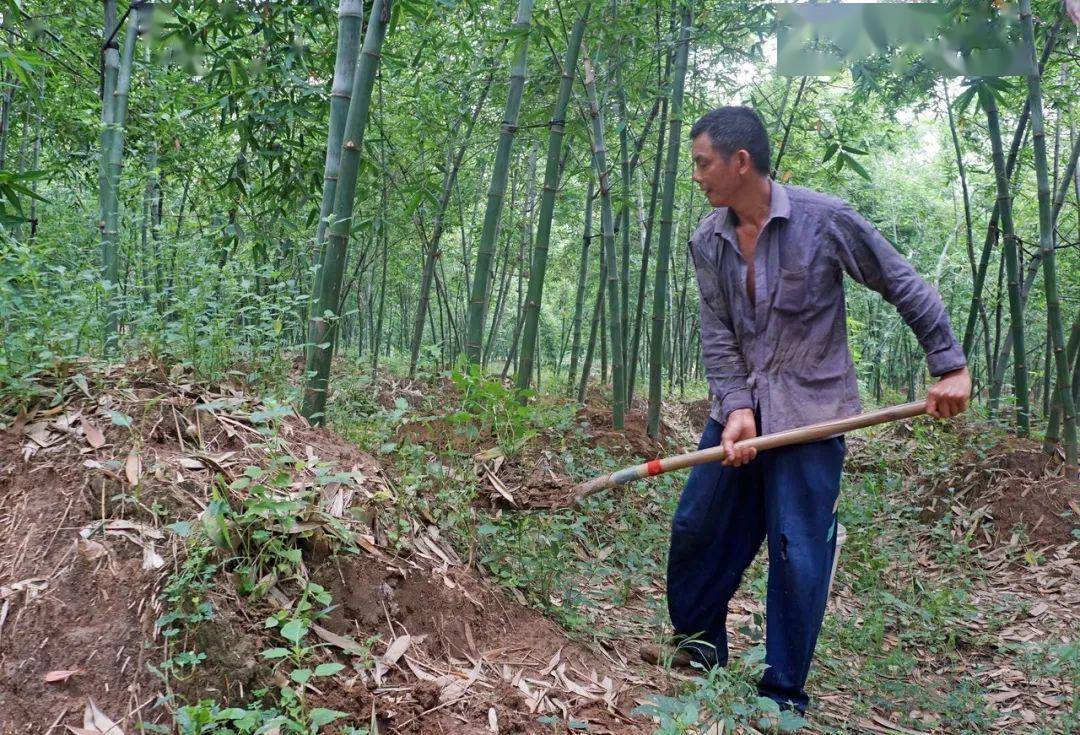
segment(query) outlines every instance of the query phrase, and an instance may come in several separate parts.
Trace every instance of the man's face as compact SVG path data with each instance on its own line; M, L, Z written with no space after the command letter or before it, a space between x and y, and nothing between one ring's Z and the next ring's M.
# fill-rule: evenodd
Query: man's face
M697 136L692 142L691 154L694 166L692 180L697 183L713 207L728 206L733 203L733 197L740 188L750 168L749 154L742 150L737 151L730 156L725 156L713 146L710 135L706 132Z

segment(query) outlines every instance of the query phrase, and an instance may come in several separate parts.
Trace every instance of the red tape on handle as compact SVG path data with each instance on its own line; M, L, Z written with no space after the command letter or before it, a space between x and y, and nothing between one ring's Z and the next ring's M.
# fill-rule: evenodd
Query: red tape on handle
M646 465L648 476L655 476L663 473L663 471L660 459L655 459L646 463Z

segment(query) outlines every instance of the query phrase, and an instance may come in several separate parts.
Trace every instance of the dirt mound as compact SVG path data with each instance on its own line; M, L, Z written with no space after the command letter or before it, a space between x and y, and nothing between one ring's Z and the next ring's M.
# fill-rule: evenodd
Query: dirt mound
M347 559L321 570L319 579L341 603L324 624L335 633L357 637L382 636L375 648L402 652L393 665L366 673L380 681L373 691L360 693L362 708L375 707L377 717L394 733L488 732L489 722L497 723L499 733L532 733L542 729L536 720L545 715L587 723L589 732L649 732L642 722L625 714L634 706L625 686L604 672L612 663L567 640L564 633L546 618L497 592L457 562L432 569L391 562L375 565L363 559ZM328 705L337 706L356 692L343 688L325 694ZM447 707L458 700L462 707ZM428 536L428 544L440 543Z
M998 455L986 458L987 472L993 474L997 485L990 501L990 512L1000 531L1010 533L1023 530L1032 544L1037 547L1058 546L1079 540L1073 534L1074 529L1080 528L1080 483L1048 474L1051 458L1035 445L1012 448ZM1080 548L1076 548L1074 557L1080 559Z
M699 433L703 432L711 413L712 403L710 397L685 404L686 409L692 428Z
M52 724L80 726L89 699L129 734L141 721L167 726L172 720L160 697L169 696L173 706L207 699L235 707L250 701L252 690L287 686L290 670L264 653L284 640L265 620L291 618L309 604L304 579L322 583L332 596L328 614L310 625L309 667L320 662L338 670L308 687L308 705L348 713L333 725L367 726L374 716L384 733L475 732L538 732L541 718L588 723L589 732L645 733L649 729L627 714L633 703L610 662L573 643L552 623L495 588L462 560L434 527L395 508L393 483L374 459L330 432L309 426L287 407L264 403L233 382L203 385L183 369L147 362L123 367L73 366L42 386L42 397L0 422L0 601L0 734L47 730ZM291 569L245 567L234 560L243 554L215 550L208 515L221 502L231 507L226 544L249 543L267 531L280 534L284 557L298 559ZM260 521L253 532L238 525L241 508ZM162 622L182 607L190 623ZM262 523L277 503L282 509L275 522ZM268 506L252 486L265 481ZM203 532L207 537L194 547L184 539ZM193 667L184 657L205 657Z
M1080 540L1073 533L1080 525L1080 483L1053 474L1056 461L1035 442L1013 437L999 437L987 448L979 448L986 442L976 425L958 424L950 429L964 448L948 471L935 473L933 481L927 482L922 498L925 514L935 518L951 511L959 530L965 535L994 545L1023 543L1039 551L1068 545L1071 558L1080 558Z
M611 408L602 404L590 403L579 412L579 416L587 422L591 430L593 445L603 447L617 456L626 457L635 457L642 460L657 458L666 454L677 437L668 425L662 421L660 425L660 440L655 440L647 434L647 415L641 410L631 410L625 416L623 429L614 429Z

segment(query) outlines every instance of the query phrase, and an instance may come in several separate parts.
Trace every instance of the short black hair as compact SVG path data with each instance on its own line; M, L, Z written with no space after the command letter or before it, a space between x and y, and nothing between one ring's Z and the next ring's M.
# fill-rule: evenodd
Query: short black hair
M768 133L761 118L753 108L742 106L724 106L709 111L694 123L690 132L690 139L694 140L703 133L707 133L714 148L728 158L739 149L746 149L755 168L762 175L769 175L771 157Z

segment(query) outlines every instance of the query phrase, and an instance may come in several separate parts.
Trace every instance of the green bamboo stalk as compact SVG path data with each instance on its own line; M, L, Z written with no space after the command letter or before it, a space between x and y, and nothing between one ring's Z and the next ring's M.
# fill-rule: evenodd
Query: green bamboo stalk
M43 129L42 129L45 81L45 75L44 70L40 75L37 101L35 105L35 124L34 141L32 149L30 170L36 171L39 167ZM30 200L29 218L30 230L29 236L32 240L36 235L38 223L37 214L37 189L38 181L36 177L31 183L31 191L33 195Z
M662 123L658 128L658 138L650 189L649 215L644 225L644 231L633 334L630 350L627 357L628 369L628 405L632 405L633 395L635 390L642 332L645 325L645 303L649 260L657 203L659 199L661 167L664 161L664 142L666 130ZM667 119L668 97L663 95L661 120ZM667 54L669 67L672 58ZM669 68L665 73L666 78L670 72Z
M1054 451L1061 438L1059 434L1061 421L1061 406L1056 385L1053 391L1053 398L1044 441L1044 451L1050 453ZM1080 365L1076 359L1077 353L1080 348L1080 315L1073 321L1066 350L1067 360L1072 365L1074 372ZM1074 379L1073 383L1074 389L1073 393L1075 403L1076 384Z
M1030 417L1026 355L1022 316L1022 307L1019 280L1016 237L1012 216L1011 197L1002 148L999 115L995 95L985 87L980 87L979 96L986 114L991 142L1000 216L1004 240L1004 252L1010 313L1012 324L1014 356L1014 392L1016 403L1017 432L1020 437L1029 435Z
M571 330L572 334L570 363L567 381L567 394L571 395L574 391L581 346L581 331L584 302L588 273L588 256L591 238L592 210L594 195L595 183L590 169L590 175L585 207L585 219L581 258L580 260L573 320Z
M106 230L106 215L110 202L108 169L109 153L115 113L115 91L120 63L119 53L115 30L117 17L116 0L104 0L104 45L102 63L102 103L99 168L98 175L99 190L98 205L98 225L100 237L100 256L106 291L106 312L105 347L107 352L114 350L116 342L115 326L112 320L113 306L112 292L115 287L114 270L110 261L112 250Z
M1063 182L1053 202L1050 223L1051 232L1053 232L1066 196L1071 178L1075 174L1077 163L1077 156L1080 151L1080 139L1072 147L1069 159L1066 164ZM1032 287L1040 269L1043 255L1042 251L1036 251L1029 260L1026 269L1026 273L1021 283L1021 307L1025 310ZM1000 387L1007 367L1007 359L1002 359L992 366L991 384ZM1013 334L1011 330L1006 333L1004 343L1002 347L1002 354L1008 355L1011 349L1013 341Z
M120 58L112 104L112 119L106 134L106 146L103 152L105 163L103 198L103 224L102 237L104 257L104 279L107 284L106 303L106 353L113 353L117 349L120 316L122 307L119 274L119 184L123 158L124 132L129 96L135 44L138 33L139 19L131 15L127 20L127 27L122 54Z
M28 148L30 144L29 125L35 107L40 107L40 103L36 104L31 96L27 95L24 105L19 142L19 152L17 158L15 170L18 174L23 174L26 170L26 163ZM12 226L12 234L15 240L21 242L23 238L22 231L23 222L19 221ZM2 164L0 170L3 170Z
M775 179L778 175L780 170L780 166L789 140L790 134L794 126L794 122L800 101L809 77L802 76L799 87L791 109L789 118L784 130L784 134L777 152L771 175Z
M969 262L972 273L973 281L976 277L978 270L974 255L973 222L970 201L970 196L963 156L948 91L948 83L942 79L942 87L948 119L950 133L961 186L962 202L964 211L965 231L965 238Z
M600 382L601 386L607 385L608 379L608 355L607 318L606 311L602 309L600 313L599 337L600 359ZM602 243L599 253L601 257L605 259L606 266L606 253ZM606 288L607 276L604 277L602 287Z
M309 371L313 353L311 349L315 335L310 329L315 323L310 312L316 307L321 287L322 263L326 240L326 232L334 206L341 162L342 142L352 91L363 24L363 0L340 0L338 7L338 31L334 72L330 96L330 115L324 166L322 197L316 232L312 263L314 272L308 310L309 328L306 350Z
M516 132L527 69L528 44L530 31L530 18L535 0L519 0L515 20L510 30L517 40L509 81L509 90L499 137L477 257L470 299L466 347L466 356L470 362L480 363L483 344L484 325L489 293L489 281L508 174L510 154Z
M0 171L5 170L7 159L7 151L10 128L10 114L13 102L14 93L18 79L5 70L4 74L0 81L0 88L2 88L2 101L0 101ZM9 47L14 46L12 29L14 16L9 5L3 13L3 32L6 37L5 42Z
M989 262L997 234L1000 214L996 200L991 214L980 260L973 284L972 297L962 343L965 354L971 354L975 333L976 321L983 308L982 294ZM1030 113L1030 99L1024 103L1011 144L1005 168L1007 180L1011 180L1015 165L1026 131ZM1039 63L1040 74L1055 44L1060 24L1060 20L1052 27ZM988 365L992 356L987 355Z
M1054 246L1051 193L1048 172L1040 74L1036 60L1034 32L1031 14L1030 0L1020 0L1020 21L1031 67L1027 80L1031 105L1031 123L1038 198L1040 244L1047 309L1047 319L1057 371L1057 398L1062 408L1066 465L1071 475L1075 475L1077 466L1077 440L1074 409L1070 379L1070 367L1066 351L1057 281L1056 257Z
M607 325L611 348L610 359L613 388L613 427L620 430L624 424L626 395L620 297L620 276L615 243L609 172L607 165L604 126L598 103L594 71L586 53L584 60L584 80L588 101L588 108L592 126L592 141L593 159L598 179L601 216L601 232L607 270Z
M622 51L624 39L620 39L619 51L616 55L614 80L619 126L620 177L621 201L617 216L617 220L620 230L620 285L621 291L620 298L619 327L623 348L621 368L625 377L628 369L626 355L629 338L630 225L631 173L629 145L629 117L626 92L622 74L624 61ZM612 18L614 22L618 2L612 1ZM628 384L625 399L628 403L631 390Z
M601 248L598 252L600 265L597 292L594 304L590 327L590 333L583 364L577 395L578 403L584 403L586 399L588 381L591 374L597 342L602 331L601 323L603 314L607 270L607 266L604 252Z
M549 142L535 240L530 268L528 288L525 301L524 320L521 337L520 357L516 372L516 387L519 392L528 389L533 370L533 356L536 350L538 329L556 195L558 191L560 161L564 147L565 119L575 77L582 40L591 3L586 2L581 9L570 33L561 72L561 78L552 119L549 124ZM579 338L580 327L580 311L576 315ZM583 258L587 257L588 244L586 240ZM579 291L577 304L581 303L582 295ZM591 200L586 206L591 210ZM571 363L576 365L576 355Z
M302 416L316 423L325 423L325 409L340 301L341 289L351 227L362 146L369 113L375 78L381 57L381 50L390 16L388 0L373 0L365 37L354 79L351 100L346 118L333 218L329 227L323 266L323 274L316 311L311 317L314 327L312 370L305 383Z
M452 157L449 169L444 178L442 192L439 200L431 238L425 254L419 294L420 307L417 312L417 317L414 321L410 346L409 377L415 377L425 321L423 315L430 297L430 289L440 251L441 238L444 230L446 214L464 155L471 139L473 128L484 105L493 80L493 75L489 74L470 116L465 118L466 128L456 152ZM450 136L451 141L455 140L462 121L460 117L455 124ZM462 97L468 96L468 91Z
M381 270L377 318L371 313L373 309L372 299L368 299L369 322L373 322L373 327L370 331L372 374L378 375L380 350L383 333L388 257L388 228L385 223L389 208L388 203L389 195L386 187L380 187L380 213L378 219L378 239L381 245ZM386 147L385 108L382 82L380 78L378 99L380 136L379 157L380 170L386 171Z
M510 238L509 234L499 233L502 244L501 255L501 263L496 263L492 280L500 284L494 300L494 311L481 356L481 370L486 369L487 364L490 359L496 336L499 331L506 303L511 269L509 261L511 248ZM511 211L516 211L515 193L511 197L510 207ZM512 179L510 188L514 190L514 184Z
M663 351L666 320L665 314L668 298L668 274L673 224L673 214L677 173L681 150L681 135L684 85L688 61L689 40L691 28L691 12L688 4L683 8L680 26L670 102L669 133L664 179L653 303L649 369L649 399L647 427L648 434L656 439L659 435Z
M511 364L519 362L517 352L525 324L526 279L530 281L535 276L532 268L535 247L533 228L533 221L536 210L536 172L539 141L534 138L529 154L527 172L525 206L520 221L520 233L517 266L517 302L515 312L514 328L508 353L500 378L505 380ZM555 174L556 186L562 169L561 157L556 162ZM535 353L539 354L540 346L536 345ZM526 268L525 262L530 262L530 267ZM544 257L546 263L546 247Z

